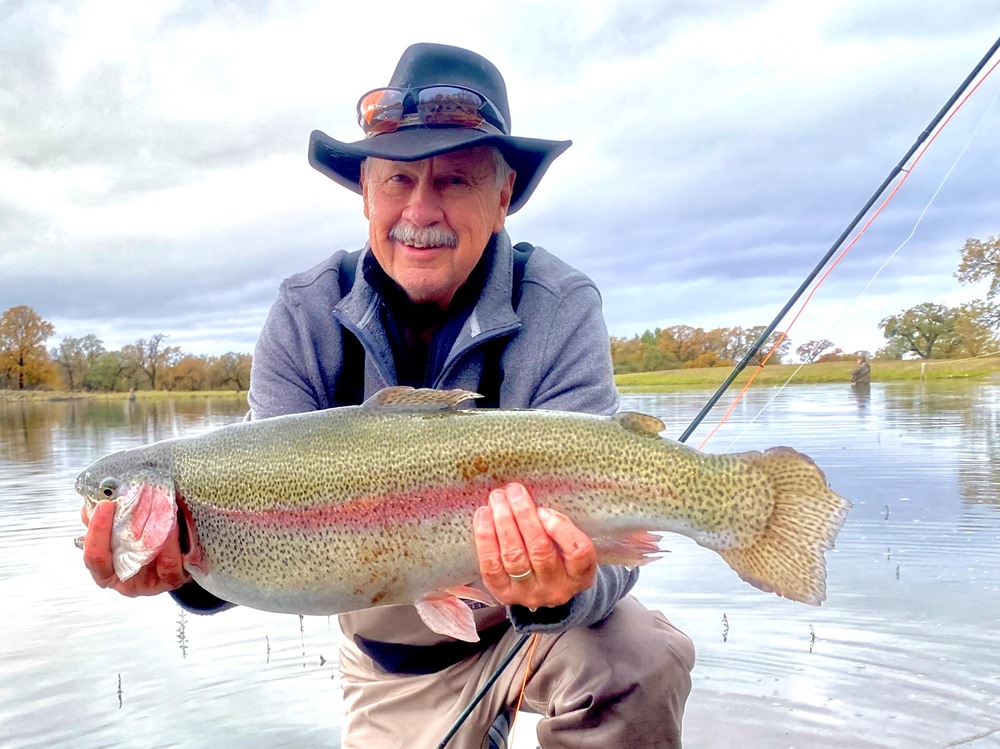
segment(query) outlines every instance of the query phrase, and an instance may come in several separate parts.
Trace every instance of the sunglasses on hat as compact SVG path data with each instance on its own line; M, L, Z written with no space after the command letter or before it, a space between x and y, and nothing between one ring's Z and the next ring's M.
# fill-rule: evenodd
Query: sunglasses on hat
M400 88L388 87L375 89L363 95L357 104L358 122L367 136L393 132L399 128L417 125L429 127L454 127L475 128L487 123L497 128L504 134L508 134L507 124L496 106L485 96L475 90L453 85L430 85L416 88Z

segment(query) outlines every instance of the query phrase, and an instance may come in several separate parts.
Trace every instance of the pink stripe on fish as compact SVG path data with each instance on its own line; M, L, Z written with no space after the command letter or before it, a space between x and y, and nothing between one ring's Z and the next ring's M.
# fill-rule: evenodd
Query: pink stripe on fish
M490 489L507 482L432 488L413 493L360 497L346 503L306 507L271 508L262 510L234 509L191 503L191 511L195 518L201 515L213 515L259 528L316 529L335 527L364 530L434 520L443 515L467 514L470 518L477 507L486 505ZM546 498L572 493L576 483L565 479L531 481L527 488L537 504L544 505Z

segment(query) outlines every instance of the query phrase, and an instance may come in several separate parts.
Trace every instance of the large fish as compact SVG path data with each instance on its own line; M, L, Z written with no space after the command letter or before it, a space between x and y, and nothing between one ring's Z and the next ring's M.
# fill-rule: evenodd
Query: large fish
M851 505L829 489L823 473L809 458L787 447L728 455L705 454L657 435L665 426L655 417L629 411L606 417L534 410L457 409L475 393L394 387L382 391L361 405L235 424L193 437L168 440L107 455L86 468L75 483L90 511L104 498L117 503L112 545L116 574L124 581L155 556L181 515L189 542L184 565L197 583L224 600L268 611L307 614L334 614L381 605L414 603L431 630L468 640L477 639L471 611L456 599L472 597L478 570L471 518L491 490L514 480L525 484L538 505L561 510L594 540L600 562L640 566L658 556L656 531L678 532L719 553L742 579L763 590L817 606L825 597L826 575L823 551L830 549Z

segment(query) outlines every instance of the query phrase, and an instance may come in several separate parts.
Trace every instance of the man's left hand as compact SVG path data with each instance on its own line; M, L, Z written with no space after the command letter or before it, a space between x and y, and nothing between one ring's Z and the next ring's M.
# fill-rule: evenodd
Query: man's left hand
M479 507L474 518L474 533L481 574L485 587L503 605L522 605L532 610L563 605L575 595L593 585L597 567L597 556L592 540L561 513L547 508L538 508L522 484L513 483L490 493L489 507Z

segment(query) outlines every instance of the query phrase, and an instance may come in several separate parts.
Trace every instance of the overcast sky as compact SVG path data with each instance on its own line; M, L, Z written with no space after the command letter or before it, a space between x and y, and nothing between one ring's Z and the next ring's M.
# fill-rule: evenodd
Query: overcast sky
M714 0L626 2L297 2L0 0L0 311L24 303L55 325L56 338L96 333L110 349L161 332L188 353L250 352L281 279L367 239L360 198L314 171L305 159L309 132L317 128L345 141L360 139L353 108L359 95L387 82L403 48L418 40L469 46L492 60L507 80L515 135L575 141L555 163L526 207L507 222L512 238L545 246L598 281L611 334L626 336L677 323L703 327L764 325L773 316L1000 34L997 0L844 0L825 2ZM1000 72L988 78L937 139L883 215L828 279L790 333L794 345L825 337L847 351L882 346L878 320L921 302L957 304L978 295L953 279L965 239L1000 235ZM864 292L866 283L917 227L913 236Z

